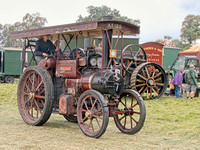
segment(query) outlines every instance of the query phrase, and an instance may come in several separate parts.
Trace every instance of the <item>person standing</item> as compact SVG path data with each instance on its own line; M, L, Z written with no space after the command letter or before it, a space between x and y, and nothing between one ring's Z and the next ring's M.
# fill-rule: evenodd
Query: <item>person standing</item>
M178 70L180 71L176 71L178 72L176 73L174 78L173 78L171 82L174 86L175 92L175 96L176 98L180 98L180 88L182 84L183 80L183 70Z
M187 98L188 100L190 96L191 98L192 99L193 99L196 91L196 89L198 86L197 79L198 75L195 69L195 66L192 64L190 64L190 69L185 73L184 77L186 84L186 88Z

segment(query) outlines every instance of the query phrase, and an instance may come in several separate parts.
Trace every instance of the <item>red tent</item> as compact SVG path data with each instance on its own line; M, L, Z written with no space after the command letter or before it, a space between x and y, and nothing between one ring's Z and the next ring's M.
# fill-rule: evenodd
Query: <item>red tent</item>
M195 45L184 51L179 52L178 55L179 56L184 55L197 56L199 59L200 61L200 45L198 44L199 45Z

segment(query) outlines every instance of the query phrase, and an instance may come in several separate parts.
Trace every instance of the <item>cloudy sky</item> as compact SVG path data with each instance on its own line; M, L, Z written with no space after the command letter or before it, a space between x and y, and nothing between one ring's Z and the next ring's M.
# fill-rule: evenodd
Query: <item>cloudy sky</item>
M0 0L0 23L3 24L8 23L12 24L18 21L22 21L23 16L27 13L31 13L40 12L41 16L47 18L48 22L47 26L74 23L77 19L80 14L84 16L88 15L86 8L90 5L96 6L100 6L105 5L108 7L119 10L121 15L126 16L133 19L140 19L141 23L140 34L140 43L145 42L154 41L158 39L162 39L166 35L173 36L171 37L180 39L180 35L181 25L185 17L190 14L200 15L200 0L57 0L53 1L47 0Z

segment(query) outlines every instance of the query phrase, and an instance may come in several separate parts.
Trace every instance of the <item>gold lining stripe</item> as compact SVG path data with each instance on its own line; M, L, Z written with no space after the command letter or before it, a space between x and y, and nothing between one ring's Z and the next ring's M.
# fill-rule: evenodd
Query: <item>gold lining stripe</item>
M67 88L67 79L65 79L65 85Z
M91 84L91 82L93 78L96 73L95 71L93 74L92 72L92 74L89 78L89 84L88 82L89 89L92 89Z

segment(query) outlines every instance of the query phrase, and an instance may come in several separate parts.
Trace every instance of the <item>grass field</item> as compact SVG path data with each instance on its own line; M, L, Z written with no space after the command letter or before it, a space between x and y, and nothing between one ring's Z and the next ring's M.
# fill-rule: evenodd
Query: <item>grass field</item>
M147 115L144 126L141 131L134 135L130 135L122 134L117 128L114 123L113 118L110 118L108 127L105 133L101 138L97 139L88 138L82 133L77 124L67 122L63 117L57 114L53 114L48 122L43 126L38 127L25 124L18 112L16 94L17 88L17 84L0 84L0 149L18 149L22 150L35 149L76 149L124 149L200 149L200 99L195 98L194 100L178 99L171 97L167 97L165 96L160 99L149 101L145 101Z

